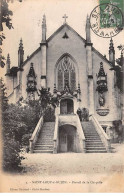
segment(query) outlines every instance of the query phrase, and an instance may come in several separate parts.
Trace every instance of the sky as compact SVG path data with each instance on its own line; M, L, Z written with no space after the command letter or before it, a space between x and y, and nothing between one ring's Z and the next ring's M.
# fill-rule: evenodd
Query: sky
M22 3L18 2L17 0L13 0L13 3L9 2L9 8L13 11L12 22L14 29L9 30L5 25L4 28L4 33L6 37L3 43L3 55L6 57L9 52L11 61L11 66L18 66L18 52L19 42L22 37L24 48L24 59L33 52L40 46L42 31L41 27L43 14L47 15L46 16L47 26L47 38L59 28L63 24L64 20L62 17L66 14L68 16L67 23L73 28L85 39L85 28L87 13L89 16L91 12L95 7L95 6L99 5L99 0L23 0ZM93 42L93 46L100 52L104 55L105 54L108 58L108 53L110 38L103 38L98 36L91 31L91 41ZM116 53L116 57L120 57L120 52L117 48L118 45L122 44L123 39L124 35L124 30L114 37L113 38ZM4 75L6 68L2 69L1 75Z

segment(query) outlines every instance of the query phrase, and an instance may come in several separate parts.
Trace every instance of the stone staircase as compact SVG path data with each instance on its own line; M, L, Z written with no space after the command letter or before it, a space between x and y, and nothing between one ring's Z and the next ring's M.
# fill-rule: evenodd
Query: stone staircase
M84 122L80 123L82 124L82 126L86 140L86 153L106 153L107 151L104 145L101 140L101 139L94 126L92 122L93 121L86 121L88 122Z
M33 152L36 153L53 153L53 142L54 132L55 126L55 122L46 122L44 123L39 136L34 148Z

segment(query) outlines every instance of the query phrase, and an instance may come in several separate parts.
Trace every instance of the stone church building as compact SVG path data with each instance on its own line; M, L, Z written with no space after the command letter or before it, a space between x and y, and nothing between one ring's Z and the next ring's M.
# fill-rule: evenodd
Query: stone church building
M114 70L112 69L115 65L115 53L113 41L111 38L108 46L109 60L93 47L90 32L90 21L88 16L86 20L86 40L81 36L70 26L66 23L66 15L64 24L58 29L47 39L46 36L46 18L44 14L42 24L42 39L39 47L24 61L24 49L22 39L20 41L18 52L18 67L10 67L10 58L8 54L7 60L6 83L9 103L16 103L22 96L24 100L37 99L38 97L37 91L42 87L46 88L50 87L50 92L56 96L60 92L61 98L55 112L56 118L55 122L43 123L43 119L40 119L30 141L31 152L55 152L53 153L70 151L77 152L110 152L110 142L116 135L113 126L113 121L122 119L120 92L116 85L116 75ZM78 108L86 108L89 112L89 121L81 122L77 114ZM50 138L46 142L42 142L46 137ZM37 134L38 130L42 130ZM35 135L39 134L39 138Z

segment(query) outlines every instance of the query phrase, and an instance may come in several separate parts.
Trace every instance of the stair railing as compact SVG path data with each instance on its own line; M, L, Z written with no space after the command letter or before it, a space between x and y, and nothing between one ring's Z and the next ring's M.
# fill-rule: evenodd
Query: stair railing
M54 134L53 143L54 141L53 153L56 154L57 153L58 145L58 129L59 123L59 119L58 115L56 115L55 126Z
M85 153L86 151L86 149L85 138L83 129L78 115L76 113L77 119L77 131L79 135L79 139L80 143L81 151Z
M93 123L96 129L96 130L100 137L106 148L107 152L111 152L111 146L110 139L106 133L104 131L102 127L99 123L97 119L96 119L94 115L92 115L91 114L90 119Z
M38 122L36 127L30 139L29 140L29 145L30 153L34 153L33 152L35 146L35 142L36 143L40 132L43 125L43 115Z

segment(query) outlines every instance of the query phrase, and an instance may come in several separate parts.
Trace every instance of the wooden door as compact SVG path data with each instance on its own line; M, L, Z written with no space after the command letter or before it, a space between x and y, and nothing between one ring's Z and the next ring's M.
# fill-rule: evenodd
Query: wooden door
M67 152L67 134L65 133L60 135L59 144L60 148L60 152Z
M65 99L63 100L61 100L60 107L60 113L63 114L67 114L67 100Z

